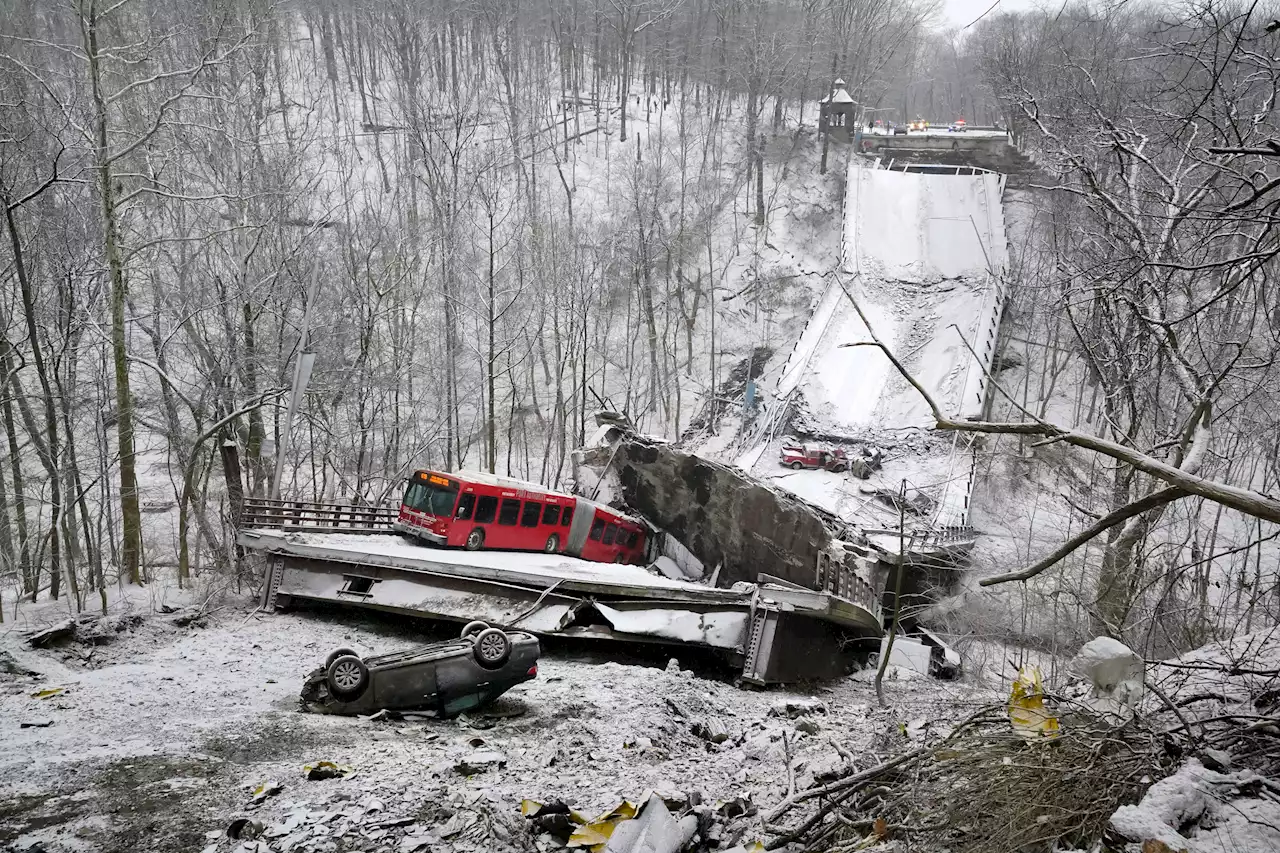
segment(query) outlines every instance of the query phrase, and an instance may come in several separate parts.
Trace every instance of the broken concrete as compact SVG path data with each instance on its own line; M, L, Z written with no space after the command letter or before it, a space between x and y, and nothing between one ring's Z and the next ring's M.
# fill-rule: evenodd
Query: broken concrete
M813 589L818 556L837 534L838 521L813 506L783 492L773 490L737 470L667 446L629 436L620 443L613 464L622 485L627 505L679 540L706 566L721 566L716 585L727 588L738 582L754 583L762 572Z
M461 775L466 776L475 775L493 769L500 769L506 766L506 757L502 753L491 750L484 750L470 753L454 765L454 771Z

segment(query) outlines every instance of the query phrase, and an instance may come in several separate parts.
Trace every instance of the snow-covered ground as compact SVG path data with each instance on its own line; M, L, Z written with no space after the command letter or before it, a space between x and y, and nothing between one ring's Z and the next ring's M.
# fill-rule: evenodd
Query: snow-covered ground
M409 850L420 836L434 852L533 850L519 814L520 799L559 800L594 814L651 789L701 792L712 806L741 795L766 808L785 795L787 750L801 786L836 756L832 742L847 753L893 750L907 744L899 725L940 726L990 697L970 687L926 681L889 681L885 687L892 709L880 710L864 673L809 691L734 689L710 663L693 661L701 674L669 667L665 656L617 661L618 648L610 646L608 658L580 645L545 647L538 678L511 691L490 711L451 721L381 722L299 713L296 700L303 676L337 645L378 653L425 640L421 622L378 621L353 614L251 615L244 604L217 608L204 627L177 628L138 595L131 608L143 618L102 644L33 652L10 623L0 645L0 844L22 850L39 841L50 851L231 851L238 845L218 835L239 815L264 822L269 837L260 850ZM355 768L345 780L306 781L302 765L326 759ZM464 776L454 765L480 749L500 752L506 765ZM725 722L731 736L722 744L711 744L692 733L694 724L714 717ZM253 788L272 780L284 789L253 811L245 809ZM61 611L34 607L24 610L23 630L61 618ZM777 707L815 700L822 707L796 720ZM748 841L761 835L758 815L741 822ZM32 694L62 687L47 699Z

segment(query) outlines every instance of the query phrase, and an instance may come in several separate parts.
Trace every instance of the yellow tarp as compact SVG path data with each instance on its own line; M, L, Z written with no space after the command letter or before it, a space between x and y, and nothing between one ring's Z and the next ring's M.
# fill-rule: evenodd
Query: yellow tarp
M571 848L586 848L593 853L603 851L618 824L635 817L639 809L638 805L629 801L623 801L615 808L577 827L568 839L567 846Z
M1037 667L1028 665L1022 668L1013 684L1008 706L1009 716L1014 733L1027 740L1039 740L1057 737L1059 730L1059 723L1057 718L1051 715L1045 705L1041 673Z

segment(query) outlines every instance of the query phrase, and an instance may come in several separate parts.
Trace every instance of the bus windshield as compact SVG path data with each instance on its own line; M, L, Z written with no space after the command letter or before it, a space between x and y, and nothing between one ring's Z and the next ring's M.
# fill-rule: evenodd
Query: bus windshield
M446 487L429 483L416 479L411 482L406 491L403 504L411 509L429 514L436 517L451 518L459 491L458 487Z

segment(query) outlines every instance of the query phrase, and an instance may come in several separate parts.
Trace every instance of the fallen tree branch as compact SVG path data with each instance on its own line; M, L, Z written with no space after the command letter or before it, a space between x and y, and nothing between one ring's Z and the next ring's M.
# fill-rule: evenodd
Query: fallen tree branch
M1081 546L1100 535L1107 530L1137 515L1187 496L1187 492L1179 488L1173 487L1155 492L1110 513L1066 541L1052 552L1027 568L1014 572L994 576L980 580L979 585L984 587L1015 581L1025 581L1047 570Z
M959 723L951 733L935 744L921 747L888 760L866 770L821 786L807 789L787 798L770 812L765 819L765 823L772 823L797 804L814 798L842 792L861 786L899 766L939 750L969 728L980 723L998 720L991 707L986 707Z
M958 420L944 414L939 404L882 341L876 335L866 316L851 293L841 282L842 289L866 327L874 345L880 349L899 373L921 396L929 407L937 430L994 434L1036 436L1057 440L1098 453L1131 466L1191 495L1196 495L1254 517L1280 524L1280 501L1256 491L1205 478L1157 459L1136 449L1098 436L1069 429L1047 422L1001 422Z
M513 627L521 621L533 613L541 606L543 602L554 590L560 586L563 580L557 580L543 591L539 597L532 606L523 611L507 623L507 627Z

